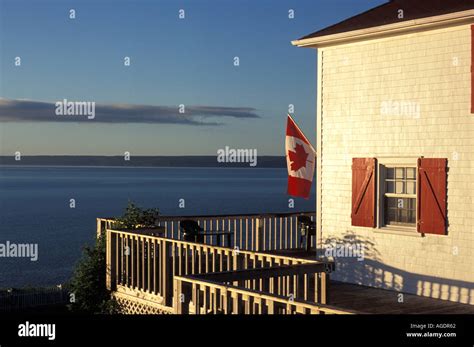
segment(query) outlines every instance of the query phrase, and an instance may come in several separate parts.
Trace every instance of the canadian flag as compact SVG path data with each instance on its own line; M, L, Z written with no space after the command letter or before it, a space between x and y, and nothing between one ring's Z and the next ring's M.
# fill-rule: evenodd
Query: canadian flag
M316 152L311 144L296 124L290 115L288 113L285 144L288 174L288 194L293 196L302 197L307 199L309 197L314 175L315 163L315 158Z

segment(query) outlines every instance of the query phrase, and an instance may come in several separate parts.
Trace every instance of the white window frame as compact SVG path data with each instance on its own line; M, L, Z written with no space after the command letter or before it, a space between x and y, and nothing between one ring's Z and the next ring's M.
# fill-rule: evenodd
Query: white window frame
M412 167L417 168L417 161L419 157L406 157L402 158L394 157L377 157L377 184L376 207L377 219L376 230L386 232L391 232L412 235L420 235L417 231L416 223L418 222L418 199L415 195L415 204L416 218L414 226L396 225L385 225L384 211L385 185L385 167ZM416 186L418 183L418 177L416 177Z

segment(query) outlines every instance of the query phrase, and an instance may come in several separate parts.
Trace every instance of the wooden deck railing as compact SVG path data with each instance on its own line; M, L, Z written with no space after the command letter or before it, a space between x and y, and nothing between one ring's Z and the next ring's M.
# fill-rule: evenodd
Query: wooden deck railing
M311 263L317 263L316 261L233 249L177 240L168 238L145 235L130 231L119 231L108 229L106 233L107 245L106 257L107 265L107 285L110 290L114 290L118 287L131 289L139 293L153 295L166 306L172 306L173 288L173 276L182 276L198 274L240 270L258 268Z
M310 263L247 269L203 274L190 276L193 278L206 280L211 282L237 286L241 288L285 297L290 300L300 300L325 304L328 302L329 273L333 271L334 267L333 263L314 262Z
M232 232L232 248L237 248L240 250L261 251L302 249L302 235L297 223L297 217L301 215L309 216L314 219L315 212L303 212L299 213L263 214L235 215L205 216L160 216L158 226L165 227L164 237L181 240L180 221L186 219L192 219L197 221L199 225L206 230L219 231L228 231ZM97 231L98 235L107 229L111 229L115 220L111 218L97 218ZM216 236L205 238L205 244L216 245L217 243ZM316 248L316 241L314 237L311 240L311 246Z
M184 277L178 276L174 278L175 298L175 312L179 314L353 314L357 312L347 310L343 310L325 304L321 304L294 299L290 299L286 296L278 294L264 292L216 282L197 276L190 276Z

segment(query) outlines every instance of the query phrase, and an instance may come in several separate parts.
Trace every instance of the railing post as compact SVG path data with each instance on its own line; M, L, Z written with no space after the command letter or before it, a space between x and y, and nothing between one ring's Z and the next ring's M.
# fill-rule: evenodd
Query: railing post
M170 250L170 246L173 246L171 242L164 241L166 242L162 242L162 253L161 251L162 258L161 267L162 265L163 277L162 276L163 284L163 294L164 302L166 306L173 306L173 281L172 283L173 277L173 268L172 263L173 259Z
M183 303L181 299L182 295L182 282L180 279L174 278L174 305L173 303L174 309L174 313L177 314L183 314Z
M96 218L96 238L98 239L100 237L101 233L101 220L100 218Z
M168 242L162 242L161 245L161 264L160 264L162 272L162 295L166 304L168 300L167 299L169 295L168 291L167 290L168 287L169 269L166 265L167 265L167 258L169 257L168 250Z
M321 287L320 296L320 303L323 304L328 304L329 302L329 273L325 272L322 272L318 275L320 275L320 289Z
M116 259L115 255L117 250L115 249L113 241L113 236L111 230L107 230L106 233L106 241L105 239L106 245L106 288L109 290L116 290L116 275L115 277L116 269L116 265L114 261Z
M226 314L230 314L232 313L231 309L231 305L232 299L229 292L228 292L227 288L226 288L221 291L221 292L223 307L223 313Z
M200 296L200 292L199 285L195 283L193 283L192 286L192 290L191 299L193 304L194 310L194 314L198 315L202 312L200 312L201 303Z

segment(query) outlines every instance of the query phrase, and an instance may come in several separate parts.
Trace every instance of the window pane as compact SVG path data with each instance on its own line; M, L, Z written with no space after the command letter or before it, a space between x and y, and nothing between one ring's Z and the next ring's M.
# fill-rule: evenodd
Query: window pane
M415 182L409 181L405 184L407 185L406 188L407 186L406 193L409 194L415 194L416 192L416 186Z
M387 202L388 208L397 208L397 199L395 198L387 198Z
M408 223L408 211L406 210L400 209L398 210L399 216L399 222L404 223Z
M404 168L396 168L396 178L399 179L403 179L404 177L404 170L405 172Z
M395 222L396 222L397 218L396 217L397 210L395 209L388 209L385 213L385 224L391 224Z
M389 179L394 179L394 168L386 168L386 178Z
M406 193L405 192L405 183L402 181L397 181L396 184L396 188L395 193L400 194Z
M386 192L389 193L393 193L395 192L394 185L394 181L387 181L386 184Z
M385 224L388 225L392 224L395 225L414 225L416 221L416 213L415 209L416 203L416 199L412 198L402 198L392 197L390 198L386 197L384 203L384 214Z
M396 222L397 218L397 210L395 209L389 209L389 214L388 212L389 219L390 221L395 222Z
M399 210L401 215L400 220L401 223L408 223L408 210Z
M415 168L407 168L406 171L407 179L411 179L412 180L416 179L416 177L415 172L416 172Z
M397 213L398 209L397 207L398 199L396 198L386 198L385 201L385 224L390 224L397 221Z

